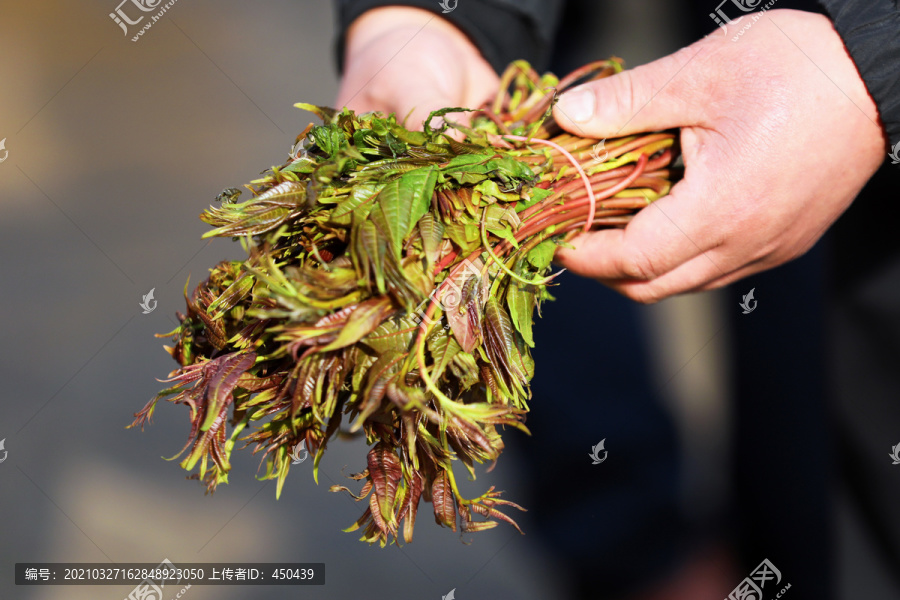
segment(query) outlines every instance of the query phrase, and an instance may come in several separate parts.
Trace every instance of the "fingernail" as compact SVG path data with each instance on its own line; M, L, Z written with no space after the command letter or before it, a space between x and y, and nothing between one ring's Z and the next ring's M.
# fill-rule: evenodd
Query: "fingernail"
M593 116L596 103L596 97L592 89L583 89L570 92L562 95L559 102L559 107L562 113L572 121L582 123L590 120Z

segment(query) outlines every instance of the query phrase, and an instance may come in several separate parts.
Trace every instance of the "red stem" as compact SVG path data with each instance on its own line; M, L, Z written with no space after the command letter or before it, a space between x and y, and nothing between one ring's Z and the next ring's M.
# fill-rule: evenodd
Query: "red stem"
M553 141L534 138L528 138L521 136L517 136L507 135L506 137L515 141L519 141L527 143L534 142L555 148L568 158L579 174L585 186L590 202L591 207L588 221L585 225L585 232L589 231L592 220L596 210L596 202L591 184L585 172L578 161L566 150Z

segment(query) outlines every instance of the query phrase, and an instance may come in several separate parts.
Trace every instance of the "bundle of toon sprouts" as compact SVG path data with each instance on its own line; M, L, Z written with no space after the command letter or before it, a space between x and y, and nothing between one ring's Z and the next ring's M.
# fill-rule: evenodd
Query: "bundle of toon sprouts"
M540 77L524 62L511 64L492 103L472 112L469 127L451 123L456 107L434 112L444 123L433 129L431 117L422 131L407 130L395 117L300 105L323 119L300 134L287 162L247 185L252 197L240 201L241 190L226 189L200 218L215 228L204 235L239 239L247 253L246 261L221 261L186 299L187 307L167 349L180 366L169 377L170 385L137 414L133 426L149 421L160 398L190 407L191 429L182 466L212 490L228 479L230 455L238 441L262 454L266 479L277 479L278 495L292 463L292 452L301 445L312 455L315 477L328 441L340 433L364 434L370 448L364 470L350 477L363 483L357 498L368 506L350 530L361 529L367 542L411 541L419 501L431 502L437 523L467 532L493 528L501 519L519 528L502 507L521 508L491 488L472 500L461 495L450 463L459 459L474 477L474 463L495 462L504 447L498 428L509 426L523 430L534 366L531 356L533 313L549 295L551 260L557 247L582 230L625 226L637 211L669 192L676 135L668 131L599 141L563 133L549 117L555 94L578 83L621 71L619 59L590 64L561 80L549 74Z

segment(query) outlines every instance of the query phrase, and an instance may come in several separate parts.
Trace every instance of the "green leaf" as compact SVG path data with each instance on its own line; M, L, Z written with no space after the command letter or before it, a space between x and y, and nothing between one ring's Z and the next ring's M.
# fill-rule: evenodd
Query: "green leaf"
M427 213L430 208L437 176L437 169L432 166L407 173L400 178L400 185L412 196L410 218L410 227L404 235L408 235L412 227Z
M451 178L461 185L476 184L481 182L487 179L487 173L489 169L485 166L492 155L484 154L462 154L454 157L445 164L441 166L441 172L442 176Z
M426 144L429 138L429 136L420 131L412 130L408 130L396 122L392 122L389 127L390 133L398 139L407 144L418 146L422 146Z
M355 343L376 329L383 319L394 310L390 303L390 299L385 296L368 300L359 304L353 311L336 339L321 350L325 352L348 346Z
M275 229L294 215L305 202L307 195L307 186L298 182L286 181L273 187L256 197L241 203L223 202L221 207L210 207L200 216L203 221L218 228L205 233L202 237L257 235Z
M484 218L486 229L492 233L508 241L517 249L519 245L513 232L518 229L521 222L514 210L508 205L493 204L487 207L484 211Z
M283 168L282 170L295 173L305 174L309 174L314 172L317 163L308 157L301 157Z
M331 122L338 113L334 108L324 107L306 103L295 103L294 107L314 113L322 119L325 123Z
M511 230L505 227L500 227L488 230L492 233L509 242L513 247L518 248L519 244Z
M441 165L441 172L448 172L466 169L470 171L474 165L483 165L490 160L493 154L462 154L453 157L445 163Z
M410 349L417 327L410 318L399 319L393 318L382 323L368 335L362 339L362 343L366 344L376 352L382 354L389 351L406 352Z
M386 293L384 270L384 256L385 248L384 241L379 235L375 225L371 220L366 220L357 229L355 240L356 246L353 258L365 281L375 280L376 288L381 295Z
M502 179L530 180L534 178L534 173L528 163L517 160L509 156L496 156L487 163L489 170L493 172Z
M551 240L545 240L533 248L528 252L527 259L529 263L535 267L538 271L542 271L550 266L557 246L555 242Z
M534 296L534 286L529 286L518 281L512 280L507 291L506 296L507 303L509 307L511 320L527 345L534 348L534 343L532 331L533 322Z
M247 235L258 235L276 228L287 220L293 211L288 208L274 206L258 211L243 219L217 228L203 234L202 238L219 237L237 237Z
M410 214L413 197L409 189L403 189L399 179L387 184L379 193L376 199L376 205L370 214L373 223L389 242L389 246L398 260L401 258L402 245L410 227Z
M432 378L436 380L441 377L455 355L462 350L454 336L450 335L443 329L438 329L427 341L427 345L433 360L433 365L431 373Z
M525 376L526 381L530 381L533 377L535 372L535 365L534 360L522 336L518 336L516 339L516 347L518 351L513 357L516 361L522 372Z
M430 269L433 264L438 260L443 235L445 228L443 222L429 212L424 215L418 222L419 231L422 238L423 248Z
M457 245L461 250L463 254L469 254L479 247L481 243L478 225L474 223L458 222L446 223L446 233L453 243Z
M385 136L385 142L391 151L393 157L395 158L406 153L409 147L403 142L395 137L392 133L388 132Z
M520 194L517 192L505 192L500 189L496 181L492 180L486 180L475 186L475 190L480 192L484 195L493 197L499 200L511 202L520 200Z
M334 158L338 153L347 143L345 136L341 128L335 124L330 125L314 126L310 132L309 136L322 151Z
M451 171L444 173L444 175L453 179L460 185L474 185L486 181L488 177L486 174L474 172L470 170L459 170L455 171Z
M454 355L450 363L450 370L460 381L462 386L466 388L470 387L480 381L479 368L474 356L468 352L460 351Z
M376 198L377 206L370 215L373 221L380 231L388 237L390 247L396 259L400 261L403 243L413 227L428 210L434 190L437 173L435 167L424 167L407 173L397 179L386 184Z
M375 181L368 181L354 186L349 196L338 204L332 213L332 217L339 217L354 211L362 206L368 207L364 211L360 209L360 216L363 218L367 217L372 208L372 203L376 198L378 194L385 185Z
M531 187L522 193L523 199L518 202L515 208L516 212L521 212L553 194L552 190L535 187Z
M245 273L222 292L220 296L208 306L207 313L210 314L212 320L219 319L229 310L238 304L253 288L255 281L254 277L250 273Z
M534 175L529 166L510 157L501 157L494 151L490 154L466 154L457 156L441 166L441 171L444 176L451 178L463 185L483 183L483 190L485 194L511 201L520 199L518 194L506 195L496 187L496 182L489 179L493 178L503 182L506 187L511 188L517 187L518 183L532 182Z

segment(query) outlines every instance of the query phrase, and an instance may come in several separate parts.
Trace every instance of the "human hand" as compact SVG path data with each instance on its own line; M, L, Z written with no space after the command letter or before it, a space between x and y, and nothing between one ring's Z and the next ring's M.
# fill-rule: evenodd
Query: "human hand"
M560 263L579 274L596 278L632 299L648 304L682 292L715 288L794 259L806 252L842 213L885 158L886 142L874 103L830 20L820 15L792 10L768 10L737 42L714 34L653 63L575 88L562 96L553 113L561 126L580 136L606 138L680 126L686 177L666 196L639 212L626 228L582 234L572 242L576 249L562 249L556 254Z
M337 100L337 106L346 106L358 112L370 111L395 112L401 121L409 114L406 126L421 130L423 120L435 109L457 106L475 108L484 103L497 89L500 79L469 39L450 22L430 12L420 9L395 6L375 9L366 12L353 23L347 33L344 73Z

